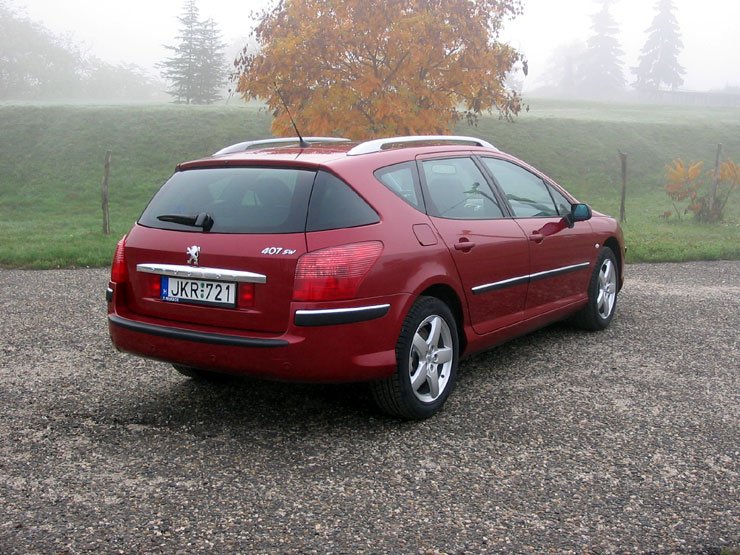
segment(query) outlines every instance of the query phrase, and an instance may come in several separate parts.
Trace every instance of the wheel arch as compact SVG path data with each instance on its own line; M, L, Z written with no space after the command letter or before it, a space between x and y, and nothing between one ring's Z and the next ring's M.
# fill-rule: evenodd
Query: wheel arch
M462 353L466 350L467 344L464 328L465 315L462 303L456 291L448 285L439 283L429 286L420 293L421 296L425 296L434 297L445 303L450 309L454 316L458 334L460 353Z
M619 290L621 290L623 284L624 262L622 250L619 241L614 237L610 237L604 241L604 247L610 248L614 254L617 261L617 263L619 274L618 273L619 281L618 279Z

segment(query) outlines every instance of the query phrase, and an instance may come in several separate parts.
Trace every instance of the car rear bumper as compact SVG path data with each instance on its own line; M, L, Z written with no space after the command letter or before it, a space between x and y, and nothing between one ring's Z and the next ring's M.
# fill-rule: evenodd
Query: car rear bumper
M110 325L121 327L128 330L154 336L191 342L238 347L261 348L268 348L283 347L289 344L285 339L267 339L244 337L226 334L198 331L166 326L157 324L146 323L112 314L108 318Z
M224 328L214 329L147 317L129 312L123 302L116 298L115 285L111 285L113 291L108 293L109 301L108 327L112 341L119 350L154 359L213 371L292 381L349 382L379 379L390 375L396 368L395 347L399 332L396 322L403 322L403 314L410 299L407 295L397 295L390 298L355 301L354 306L320 307L295 303L291 310L291 324L284 334L250 334Z

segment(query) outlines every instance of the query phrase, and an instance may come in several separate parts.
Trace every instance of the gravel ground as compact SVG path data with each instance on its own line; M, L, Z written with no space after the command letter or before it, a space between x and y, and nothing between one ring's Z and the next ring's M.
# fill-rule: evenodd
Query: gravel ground
M510 552L563 553L653 552L713 553L740 547L740 506L738 476L740 262L631 266L615 320L608 331L590 335L559 324L464 362L458 387L441 415L421 423L403 423L379 415L363 387L294 385L234 379L218 384L196 385L164 365L115 352L107 337L104 296L107 270L32 272L0 270L0 553L457 553Z

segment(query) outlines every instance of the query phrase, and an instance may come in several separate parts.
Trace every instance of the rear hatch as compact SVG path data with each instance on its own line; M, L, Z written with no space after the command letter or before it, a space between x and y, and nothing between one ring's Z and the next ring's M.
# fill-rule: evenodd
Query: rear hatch
M126 302L132 312L157 318L197 325L279 334L288 328L296 264L300 256L306 252L305 230L307 209L315 172L306 169L249 167L212 167L176 172L155 196L126 240L125 255L130 281Z

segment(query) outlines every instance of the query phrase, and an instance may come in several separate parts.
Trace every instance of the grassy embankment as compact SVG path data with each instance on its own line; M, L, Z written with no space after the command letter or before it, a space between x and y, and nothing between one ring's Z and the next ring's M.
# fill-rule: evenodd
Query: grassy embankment
M0 105L0 266L37 268L108 265L116 241L127 231L153 193L172 172L176 162L209 154L225 145L247 139L269 136L269 114L237 103L232 106L200 107L170 106L24 106ZM485 117L476 129L461 125L456 132L480 136L539 167L595 209L618 215L620 182L618 148L628 153L629 173L626 232L630 261L644 261L740 258L740 191L731 200L724 223L700 225L687 216L680 222L673 217L667 221L658 217L672 206L662 190L664 166L676 157L713 163L716 143L723 142L725 156L740 162L740 110L566 103L537 101L512 124ZM110 193L112 235L106 238L101 232L100 184L105 150L113 150Z

